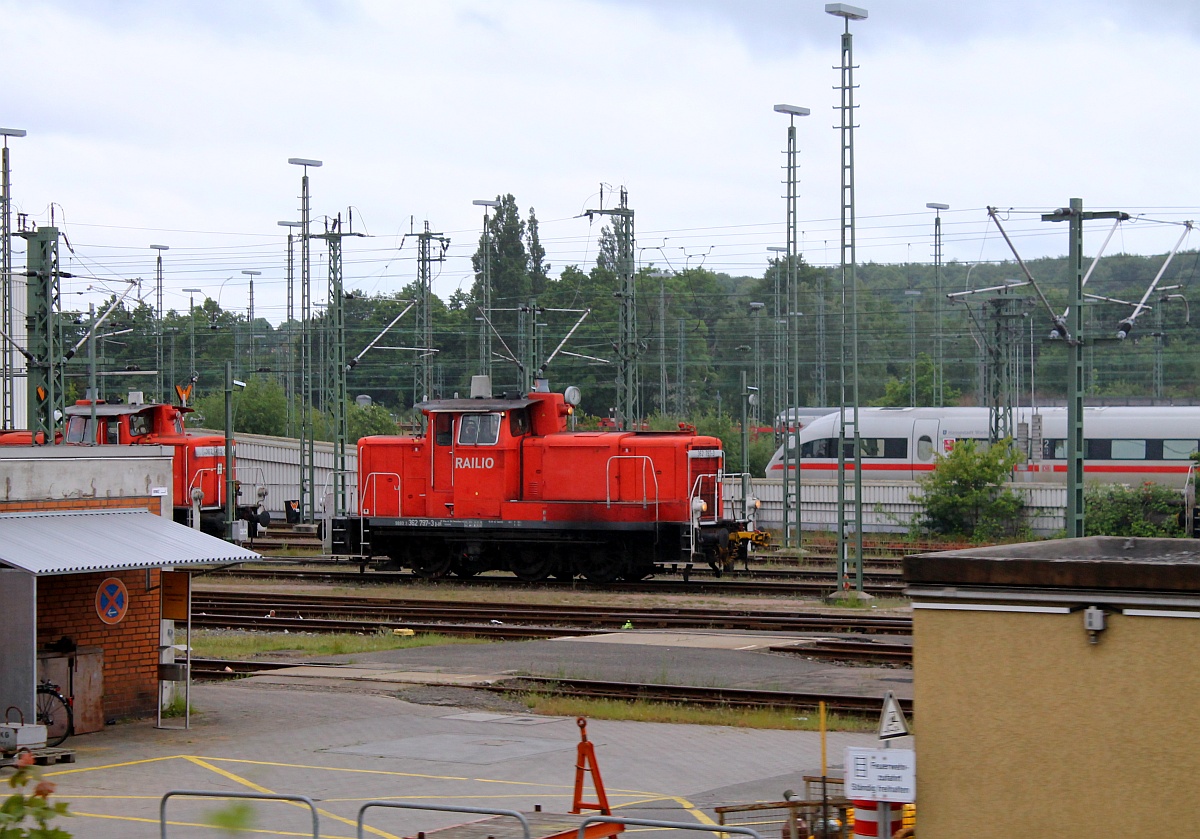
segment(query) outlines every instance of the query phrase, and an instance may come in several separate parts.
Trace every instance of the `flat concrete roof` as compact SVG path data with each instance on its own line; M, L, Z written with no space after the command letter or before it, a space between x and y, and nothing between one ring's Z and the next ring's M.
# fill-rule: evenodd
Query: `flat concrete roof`
M903 575L906 582L919 585L984 586L1150 591L1190 593L1200 592L1200 543L1189 539L1179 539L1099 536L1023 543L912 555L903 559Z

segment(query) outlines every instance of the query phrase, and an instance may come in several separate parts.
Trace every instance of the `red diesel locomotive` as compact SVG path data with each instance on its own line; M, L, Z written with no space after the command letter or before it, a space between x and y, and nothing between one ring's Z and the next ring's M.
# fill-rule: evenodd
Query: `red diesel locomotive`
M566 425L579 393L570 387L565 395L540 390L523 397L440 399L417 405L428 418L424 437L374 436L358 441L358 514L331 522L335 554L388 557L394 567L407 567L423 577L468 576L487 570L507 570L528 581L581 575L592 581L639 580L653 573L658 563L705 562L720 572L744 556L755 536L743 522L722 518L723 453L720 440L689 428L674 432L569 432Z
M199 515L201 530L220 538L226 535L225 516L226 483L225 476L225 437L220 434L203 434L184 429L184 415L193 409L183 406L140 402L140 395L131 394L129 403L90 402L83 399L65 408L65 428L58 441L70 445L132 446L149 445L169 447L173 450L173 518L178 523L192 525L194 491L199 495ZM270 522L270 516L263 507L265 491L260 492L253 504L241 503L241 484L235 480L235 517L247 522L250 536ZM28 431L0 432L0 445L33 445L33 434Z

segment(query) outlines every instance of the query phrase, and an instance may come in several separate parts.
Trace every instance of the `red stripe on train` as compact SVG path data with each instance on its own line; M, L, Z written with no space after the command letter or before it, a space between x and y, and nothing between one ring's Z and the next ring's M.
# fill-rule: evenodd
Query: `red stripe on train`
M1139 465L1089 465L1085 463L1085 472L1123 474L1150 473L1173 474L1186 474L1190 467L1185 465L1176 466L1143 464ZM877 464L867 464L863 465L863 471L932 471L935 467L931 464L907 464L903 463ZM803 471L835 471L839 468L836 462L826 463L806 463L802 466ZM1067 464L1044 464L1051 469L1042 469L1014 470L1035 473L1039 471L1067 472ZM784 467L779 463L770 467L772 471L782 471ZM854 471L855 465L851 462L846 462L847 471Z

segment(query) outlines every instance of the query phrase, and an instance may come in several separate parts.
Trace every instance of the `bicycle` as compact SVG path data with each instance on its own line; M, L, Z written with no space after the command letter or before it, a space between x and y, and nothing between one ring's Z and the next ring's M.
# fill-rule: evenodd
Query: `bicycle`
M59 686L48 680L38 683L36 694L36 722L47 727L47 747L54 747L59 745L73 733L73 714L71 701L60 692Z

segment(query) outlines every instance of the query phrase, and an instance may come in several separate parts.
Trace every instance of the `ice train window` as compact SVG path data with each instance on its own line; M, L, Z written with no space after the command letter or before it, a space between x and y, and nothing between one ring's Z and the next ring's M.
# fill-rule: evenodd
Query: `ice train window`
M934 453L933 442L930 436L924 435L918 438L916 449L917 459L921 461L928 461L932 459Z
M1144 460L1146 457L1146 440L1113 440L1111 450L1111 458L1119 460Z
M1186 460L1190 458L1191 453L1197 451L1197 440L1162 440L1163 450L1161 459L1168 460Z

